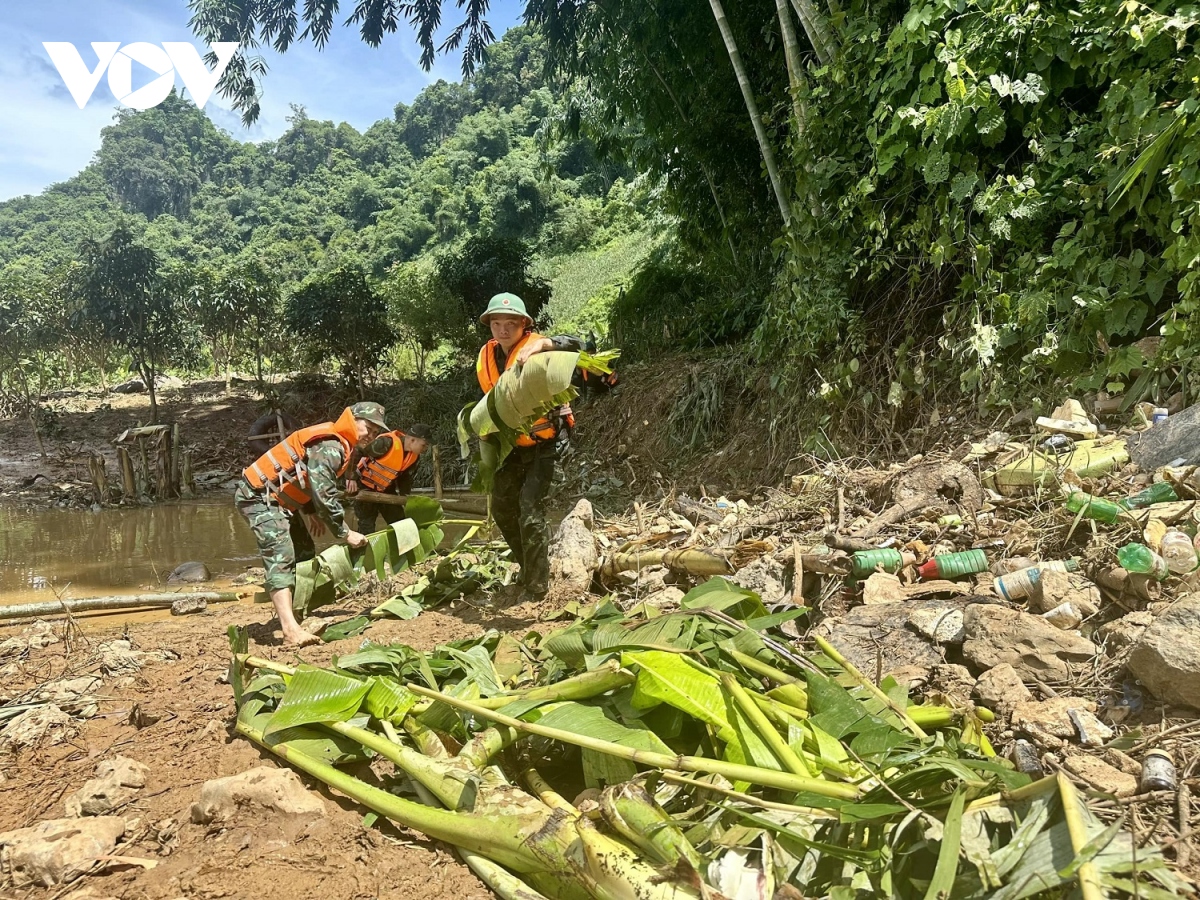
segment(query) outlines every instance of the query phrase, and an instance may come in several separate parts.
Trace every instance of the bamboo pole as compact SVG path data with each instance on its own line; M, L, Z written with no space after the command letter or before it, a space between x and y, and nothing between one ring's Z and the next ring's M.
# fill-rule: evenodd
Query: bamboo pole
M363 490L359 490L352 498L356 500L387 505L398 505L403 506L407 500L407 495L402 495ZM480 502L466 499L457 500L451 499L444 499L439 501L442 505L444 510L452 512L473 513L481 516L485 514L485 509Z
M117 611L144 607L159 608L170 608L174 602L183 599L201 599L207 602L234 602L239 600L241 595L237 592L195 592L191 593L158 593L122 596L114 596L48 601L0 606L0 620L51 616L93 611Z

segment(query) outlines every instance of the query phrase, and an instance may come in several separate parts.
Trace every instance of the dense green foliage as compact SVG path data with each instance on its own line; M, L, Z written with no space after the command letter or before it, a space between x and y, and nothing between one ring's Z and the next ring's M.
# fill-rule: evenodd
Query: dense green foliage
M298 364L329 371L333 362L359 391L380 361L393 361L399 374L462 367L483 335L475 321L492 293L514 289L538 310L550 300L550 287L531 267L561 254L597 252L644 226L648 189L631 185L626 166L600 162L586 138L548 145L541 125L561 114L562 100L545 76L544 41L523 27L489 48L488 62L463 83L436 82L361 134L348 125L317 121L296 107L279 141L241 144L215 128L200 109L174 95L150 111L118 111L92 164L75 177L34 196L0 203L0 309L12 335L30 335L47 358L24 357L0 375L0 392L14 411L54 383L91 376L106 380L114 363L138 369L149 356L113 329L112 306L83 303L78 283L98 284L97 248L118 242L155 272L144 277L147 295L165 302L152 368L211 366L214 375L249 366L258 374ZM74 346L73 333L89 328L103 354L94 360ZM54 305L38 299L57 293L64 304L52 323L40 310ZM119 273L134 282L143 276L132 269Z

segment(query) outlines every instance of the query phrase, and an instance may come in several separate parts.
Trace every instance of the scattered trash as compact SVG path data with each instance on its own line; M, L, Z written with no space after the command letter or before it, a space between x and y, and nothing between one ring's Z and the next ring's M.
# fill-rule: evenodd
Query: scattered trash
M1177 786L1176 770L1170 754L1162 749L1155 749L1147 752L1144 758L1139 785L1141 792L1167 790L1174 791Z

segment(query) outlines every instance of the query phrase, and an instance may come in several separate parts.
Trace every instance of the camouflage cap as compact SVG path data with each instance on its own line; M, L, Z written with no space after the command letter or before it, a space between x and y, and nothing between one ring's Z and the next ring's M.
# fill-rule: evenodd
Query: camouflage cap
M428 442L433 440L432 429L428 425L421 423L417 423L409 426L404 432L408 436L424 440Z
M383 406L374 402L359 402L350 407L351 414L356 418L369 422L376 425L385 430L387 429L385 417L385 411Z

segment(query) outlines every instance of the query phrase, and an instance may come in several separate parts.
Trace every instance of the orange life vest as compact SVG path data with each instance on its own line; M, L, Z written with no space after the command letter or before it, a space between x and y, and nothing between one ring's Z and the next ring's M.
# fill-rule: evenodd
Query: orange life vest
M496 362L496 350L499 346L498 340L492 339L485 344L479 353L476 370L479 384L484 393L490 391L499 380L501 373ZM528 435L519 435L516 440L516 445L522 447L531 447L540 442L554 439L557 432L556 427L548 418L544 417L537 420L532 426ZM530 340L540 340L543 336L529 330L508 352L505 364L505 372L512 366L521 348Z
M348 407L336 422L327 422L298 430L271 448L243 471L243 477L252 486L288 509L298 510L312 500L307 464L308 447L323 440L336 439L342 444L343 462L337 473L340 478L348 468L358 439L355 418Z
M392 447L386 455L378 460L363 456L358 465L358 477L364 487L377 492L383 492L389 489L401 473L413 467L419 461L419 454L412 452L405 452L403 445L404 433L397 430L384 435L392 437Z

